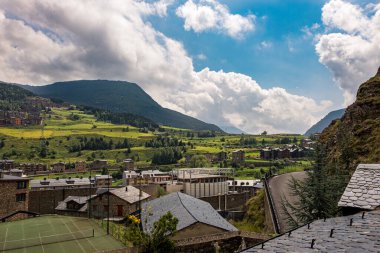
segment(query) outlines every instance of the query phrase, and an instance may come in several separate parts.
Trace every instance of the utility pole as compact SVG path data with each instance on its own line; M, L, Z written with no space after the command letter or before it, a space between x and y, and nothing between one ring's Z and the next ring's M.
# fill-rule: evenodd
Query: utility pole
M107 198L108 203L106 204L108 204L107 219L107 235L109 235L109 227L110 211L110 185L109 174L109 170L107 170L107 174L108 176L107 180L108 192L107 190L108 200Z
M90 188L89 193L89 202L88 211L89 209L88 215L89 220L91 217L91 213L92 207L91 203L92 187L92 182L91 177L92 173L91 172L91 167L90 169L90 173L89 180L90 186L89 190Z

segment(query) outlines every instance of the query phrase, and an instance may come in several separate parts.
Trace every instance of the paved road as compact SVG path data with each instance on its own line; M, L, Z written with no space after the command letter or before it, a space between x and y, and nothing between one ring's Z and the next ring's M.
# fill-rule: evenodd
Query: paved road
M274 177L269 180L269 187L271 191L272 196L279 221L280 228L280 232L286 232L289 228L286 222L286 218L282 210L281 201L281 197L284 196L290 203L294 203L296 197L290 195L290 191L288 185L289 180L293 177L298 180L305 180L307 173L305 172L294 172L280 175Z

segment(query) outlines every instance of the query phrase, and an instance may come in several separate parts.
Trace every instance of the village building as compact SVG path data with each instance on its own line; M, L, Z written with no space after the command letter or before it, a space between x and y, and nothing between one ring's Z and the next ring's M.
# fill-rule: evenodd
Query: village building
M223 151L222 151L216 154L216 160L219 162L227 160L227 152Z
M85 161L76 161L75 164L75 171L78 172L86 172L87 170L87 165Z
M48 166L45 164L37 163L39 164L27 163L23 163L18 166L18 168L24 172L24 174L28 175L32 175L46 173L48 170Z
M338 204L343 210L343 214L353 214L365 210L380 210L380 164L359 164L356 169L349 182Z
M7 175L3 174L1 170L0 173L0 218L13 213L17 211L28 211L29 184L29 178Z
M55 173L63 173L65 170L65 163L63 162L59 162L52 165L52 172Z
M101 188L111 187L112 183L112 176L108 175L96 175L95 177L95 181L96 187Z
M57 207L55 208L56 214L60 215L64 215L80 217L86 217L88 214L88 205L87 201L88 201L90 197L88 196L70 196L65 199L64 200L59 202ZM90 196L93 197L95 196Z
M123 185L125 186L129 185L133 185L137 184L137 181L140 177L141 179L140 174L133 170L123 171Z
M231 176L233 172L229 169L200 168L191 168L187 169L181 169L176 171L177 175L177 183L183 185L183 191L184 193L197 198L202 197L206 197L227 194L228 192L228 186L227 182L230 174Z
M141 171L141 177L145 183L157 183L171 180L172 177L171 176L168 172L164 172L157 170L147 170L145 171Z
M236 150L238 151L233 151L232 154L232 162L236 164L241 164L245 162L245 151L243 150Z
M30 185L32 190L43 190L58 189L79 188L84 188L95 187L95 179L83 178L62 178L62 179L57 177L56 179L48 179L44 178L43 180L31 180Z
M127 158L129 159L125 159L123 162L124 164L124 168L127 170L134 170L135 168L133 159Z
M227 181L229 192L236 192L240 193L245 192L249 192L250 197L251 196L253 196L256 194L257 190L263 189L263 185L261 181L259 180L229 180Z
M174 217L178 218L177 231L173 238L174 240L183 239L194 237L207 236L225 232L238 231L235 227L225 220L209 203L179 192L175 192L150 201L143 204L142 209L141 220L147 221L142 223L143 231L147 233L152 232L154 224L157 221L165 214L170 211Z
M0 170L10 170L15 168L15 164L14 160L0 160Z
M91 167L92 170L99 170L107 168L108 164L108 161L106 160L96 160L92 162Z
M111 189L98 189L97 195L91 198L91 213L93 217L98 218L104 218L108 217L108 209L109 211L109 217L115 220L121 220L140 209L142 204L149 200L150 195L132 186L126 186L121 188Z

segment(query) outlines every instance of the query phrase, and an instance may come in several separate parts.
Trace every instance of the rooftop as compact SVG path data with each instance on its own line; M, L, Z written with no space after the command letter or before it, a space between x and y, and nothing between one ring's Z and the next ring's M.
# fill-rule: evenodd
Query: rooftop
M57 179L31 180L31 188L36 188L53 187L72 186L81 186L90 185L90 181L89 178L63 178L61 179ZM95 184L93 180L91 180L91 184Z
M62 201L58 202L58 206L54 209L57 210L62 211L66 211L70 209L67 209L67 204L68 202L73 201L81 205L84 205L78 210L76 211L81 212L86 212L87 210L87 200L90 198L87 196L70 196L68 197Z
M199 222L226 230L227 231L238 231L235 227L226 221L209 203L179 192L166 195L143 204L142 211L142 220L147 220L147 224L143 223L143 227L144 231L149 232L152 230L154 222L158 220L169 211L178 219L177 231L181 230L191 225Z
M369 210L374 210L375 208L380 206L380 164L359 164L351 178L349 183L346 188L337 206L344 207L351 207Z
M18 181L20 180L29 181L29 178L22 177L10 175L2 174L1 172L0 173L1 174L3 175L0 176L0 181Z
M143 191L141 191L141 197L140 194L140 190L135 187L131 186L127 186L125 187L115 188L111 188L109 189L110 193L126 201L131 204L135 203L148 198L151 196ZM96 193L98 195L108 192L108 188L99 188Z
M365 252L379 252L380 246L380 211L372 211L365 214L363 219L361 213L350 216L340 217L314 221L310 225L309 229L307 224L295 230L290 233L286 233L264 242L264 246L260 244L244 251L244 253L263 252L271 253L278 252ZM311 249L312 240L315 240L312 248ZM352 225L349 224L352 219Z

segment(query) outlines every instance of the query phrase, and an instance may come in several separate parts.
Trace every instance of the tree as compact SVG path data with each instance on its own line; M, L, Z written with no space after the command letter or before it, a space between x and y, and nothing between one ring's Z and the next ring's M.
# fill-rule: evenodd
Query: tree
M262 132L261 135L267 135L267 131L266 130Z
M209 165L209 163L207 159L204 155L195 155L193 156L192 156L189 162L189 167L194 168L199 168L208 167Z
M324 147L319 144L316 147L316 152L315 163L312 169L307 172L307 176L304 181L300 181L293 178L289 183L291 194L297 198L298 200L293 203L291 203L283 197L282 200L282 208L287 218L289 225L293 227L308 223L314 220L324 218L333 217L339 214L340 210L337 205L347 183L348 175L346 175L339 170L332 170L326 163L325 159L326 155Z
M172 212L168 212L157 221L154 223L152 232L147 236L147 241L146 246L147 252L162 253L170 252L174 252L175 243L169 238L174 235L176 231L176 228L179 220L170 213Z

